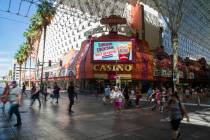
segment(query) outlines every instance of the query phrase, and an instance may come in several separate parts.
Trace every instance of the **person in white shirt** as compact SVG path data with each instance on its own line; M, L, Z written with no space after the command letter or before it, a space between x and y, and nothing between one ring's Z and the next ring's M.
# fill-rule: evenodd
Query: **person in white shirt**
M10 108L9 109L9 120L11 120L13 113L16 115L17 119L17 124L14 125L15 127L20 126L22 125L21 118L19 110L19 108L22 102L21 100L22 100L21 88L17 86L17 85L16 81L12 81L10 85L11 85L11 87L9 95Z
M115 89L113 93L112 97L114 100L115 111L121 111L123 104L123 98L124 98L122 93L118 87L115 87Z

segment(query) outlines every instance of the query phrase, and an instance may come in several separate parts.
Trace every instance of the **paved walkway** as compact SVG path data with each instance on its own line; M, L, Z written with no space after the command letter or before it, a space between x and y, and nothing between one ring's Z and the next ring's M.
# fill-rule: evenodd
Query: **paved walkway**
M97 99L95 96L87 95L80 95L78 100L75 101L74 110L74 114L69 114L67 109L68 105L68 99L64 92L58 104L48 102L41 102L43 103L40 109L37 101L32 108L29 108L29 99L25 100L24 107L21 108L21 112L23 124L19 129L12 126L15 122L16 118L9 124L5 122L2 111L0 115L0 140L75 140L170 140L171 138L170 128L166 112L163 115L158 112L153 112L148 109L149 104L142 102L142 106L146 109L133 109L125 110L120 113L115 113L111 105L103 105L100 98ZM191 119L190 124L184 121L181 126L182 128L182 132L181 139L186 140L209 140L210 134L210 109L207 107L203 107L189 106L188 108Z

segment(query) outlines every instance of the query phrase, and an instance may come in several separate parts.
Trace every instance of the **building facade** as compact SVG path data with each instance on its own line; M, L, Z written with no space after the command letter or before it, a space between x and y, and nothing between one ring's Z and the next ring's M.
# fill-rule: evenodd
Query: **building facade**
M19 66L15 60L13 60L12 69L12 80L14 80L19 82L19 77L20 79L19 75L20 71L19 73Z
M65 61L67 55L73 50L78 50L79 52L82 43L88 37L85 33L91 29L95 29L101 25L99 21L102 15L107 16L115 14L124 17L128 20L128 18L125 13L127 13L126 10L128 9L127 4L120 4L113 12L108 7L104 14L94 14L90 12L84 12L74 7L70 7L67 5L60 5L57 10L56 14L50 25L47 27L46 44L44 60L45 60L44 67L44 78L49 77L57 77L61 76L61 67L63 67L59 65L60 60ZM141 36L138 38L145 39L149 45L149 49L154 52L156 48L162 45L167 53L172 54L171 39L169 30L164 23L163 18L161 18L159 13L147 5L143 4L144 6L144 27L139 31L141 35L143 35L142 32L144 32L145 37ZM202 46L200 42L197 42L188 36L186 36L183 32L179 32L178 36L179 38L179 48L178 53L182 58L189 57L192 59L198 59L201 57L205 57L207 61L210 61L210 51ZM38 60L42 63L43 39L43 34L39 43ZM41 67L39 67L37 71L38 71L40 80ZM103 34L96 34L95 37L108 34L104 32ZM51 66L47 63L51 60ZM163 28L163 32L160 33L161 28ZM104 6L102 2L99 6L103 5ZM107 0L106 2L110 4ZM111 3L114 1L110 1Z

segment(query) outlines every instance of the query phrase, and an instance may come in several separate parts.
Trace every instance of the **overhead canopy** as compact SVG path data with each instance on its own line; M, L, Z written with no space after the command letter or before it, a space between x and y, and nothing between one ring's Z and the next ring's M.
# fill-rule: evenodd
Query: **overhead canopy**
M182 24L180 28L180 32L188 38L192 40L205 48L209 49L210 51L210 1L208 0L190 0L185 4L184 5L184 11L183 20ZM102 17L108 16L113 14L123 16L126 3L135 3L136 0L63 0L63 4L67 7L65 8L77 9L83 12L85 17L83 18L92 18L92 19L97 21L98 20ZM155 9L157 9L157 8L154 3L154 0L138 0L145 4L146 4ZM172 2L168 4L172 4L173 0L159 0L157 0L162 2L162 5L166 5L166 1ZM76 12L78 11L74 10L72 11ZM183 0L186 1L188 0Z

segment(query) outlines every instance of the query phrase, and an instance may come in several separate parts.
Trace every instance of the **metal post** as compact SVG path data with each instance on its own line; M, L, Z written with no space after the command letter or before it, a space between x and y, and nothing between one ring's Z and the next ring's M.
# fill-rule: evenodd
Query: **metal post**
M30 64L29 68L30 66L29 71L29 89L31 89L31 51L30 53L30 59L29 66ZM30 46L31 48L31 45Z

